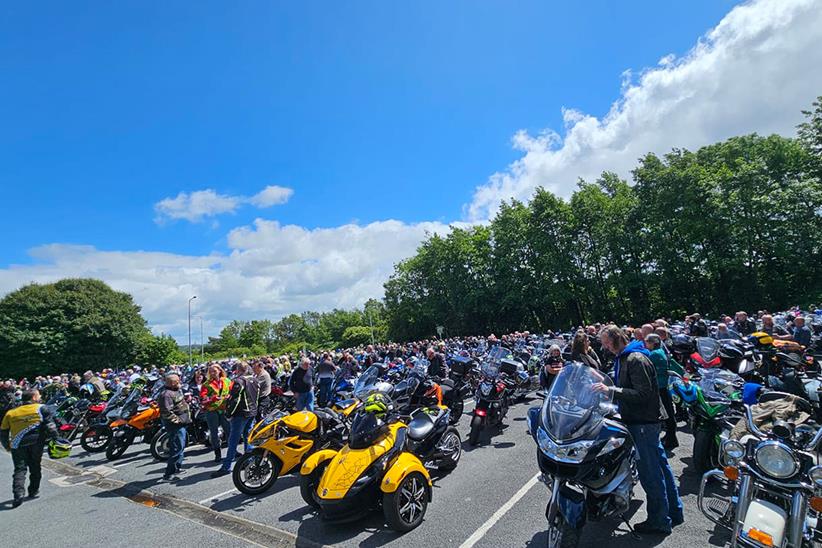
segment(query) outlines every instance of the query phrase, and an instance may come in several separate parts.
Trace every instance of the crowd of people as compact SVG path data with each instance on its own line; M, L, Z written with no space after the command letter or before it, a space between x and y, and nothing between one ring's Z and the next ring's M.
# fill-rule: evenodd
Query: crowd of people
M188 379L188 391L199 399L205 415L215 463L220 463L212 478L230 474L240 442L247 448L247 436L253 423L269 411L272 386L281 384L294 393L296 410L311 410L329 403L335 378L355 378L359 371L379 361L389 366L424 357L429 364L429 376L447 377L449 354L471 355L476 349L499 345L511 348L551 339L567 341L565 348L553 343L542 356L539 367L539 383L546 390L569 359L613 374L613 385L596 385L596 390L613 391L622 418L634 440L639 457L639 477L647 498L648 520L636 526L639 532L667 534L684 519L676 482L667 454L678 446L676 421L667 383L668 371L682 366L673 362L670 348L673 332L721 339L747 336L755 331L764 331L774 337L793 340L806 347L810 345L812 334L805 316L796 309L781 316L778 324L767 310L752 315L739 311L732 317L724 315L712 322L695 313L676 323L664 318L636 326L619 326L613 323L582 326L571 332L536 336L527 331L508 334L424 340L405 344L386 343L345 350L309 352L300 355L214 361L205 364L112 370L4 381L0 387L0 410L3 414L0 441L14 460L13 494L15 507L23 501L26 470L30 473L29 497L37 497L41 475L40 462L44 443L57 435L49 408L42 403L62 391L101 401L120 386L126 387L139 378L154 375L166 384L158 399L163 425L170 435L170 454L163 479L176 482L182 472L187 425L193 418L182 387L182 379Z

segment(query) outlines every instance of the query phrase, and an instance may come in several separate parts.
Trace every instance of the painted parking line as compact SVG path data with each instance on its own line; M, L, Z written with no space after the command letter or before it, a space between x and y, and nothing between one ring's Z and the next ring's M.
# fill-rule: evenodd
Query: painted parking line
M524 485L479 528L464 542L458 548L471 548L503 517L519 500L523 498L532 487L538 483L540 473L535 475Z
M240 492L236 489L233 488L229 490L213 496L209 497L198 502L198 504L203 505L214 502L230 494L238 493Z

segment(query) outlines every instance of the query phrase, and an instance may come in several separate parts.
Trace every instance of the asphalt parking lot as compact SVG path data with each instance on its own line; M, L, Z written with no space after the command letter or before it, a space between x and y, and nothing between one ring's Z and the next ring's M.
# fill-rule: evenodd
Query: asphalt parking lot
M103 542L110 546L152 546L173 538L192 546L208 541L208 546L297 545L461 547L546 546L544 512L549 490L536 479L535 445L526 432L525 414L529 406L541 403L538 399L512 407L506 420L507 426L474 449L466 444L458 469L442 477L434 475L434 494L422 526L402 536L386 528L379 512L367 514L362 520L344 525L325 523L306 506L300 497L297 475L281 477L269 493L254 498L235 491L230 475L213 480L208 476L215 467L210 450L200 445L186 449L185 474L176 484L161 481L164 464L153 460L146 444L136 444L118 461L108 462L102 454L90 455L77 446L69 460L47 463L41 497L14 510L10 508L11 458L0 458L0 475L6 478L6 496L0 510L0 525L11 545L34 542L38 545L86 546ZM728 538L699 513L695 503L700 478L690 469L691 436L680 432L681 446L670 460L680 481L687 521L666 538L649 536L638 539L616 520L585 525L581 546L656 546L671 547L723 545ZM633 523L645 520L644 496L638 485L629 520ZM463 439L467 438L468 420L464 416L458 426Z

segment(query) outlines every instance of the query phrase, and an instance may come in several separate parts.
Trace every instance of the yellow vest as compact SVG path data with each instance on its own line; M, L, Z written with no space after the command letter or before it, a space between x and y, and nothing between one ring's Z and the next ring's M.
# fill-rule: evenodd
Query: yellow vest
M18 406L8 411L4 417L0 426L0 429L10 431L11 448L18 448L20 443L25 436L38 428L42 422L41 408L43 404L35 403Z

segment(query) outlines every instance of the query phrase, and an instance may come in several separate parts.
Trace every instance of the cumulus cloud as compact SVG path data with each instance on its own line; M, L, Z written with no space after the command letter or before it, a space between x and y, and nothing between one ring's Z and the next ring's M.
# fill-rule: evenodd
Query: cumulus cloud
M222 214L235 212L243 200L235 196L221 195L211 189L207 189L189 193L181 192L174 198L166 198L155 204L154 208L156 215L155 221L159 223L169 220L177 220L182 219L191 222L199 222L205 218Z
M522 130L513 137L513 144L524 155L477 190L465 212L471 222L491 216L502 198L527 199L539 184L565 197L571 193L579 176L592 180L605 168L627 176L639 157L650 150L663 153L676 146L692 148L746 132L793 134L801 113L822 90L822 3L809 0L762 0L735 8L684 57L665 55L655 67L636 73L625 71L621 96L602 120L570 108L563 109L564 135L548 129L534 136ZM206 334L215 334L229 319L278 318L289 313L360 305L369 298L379 297L395 263L413 254L427 233L447 233L448 225L436 222L412 224L394 220L312 229L260 219L227 233L228 252L197 256L145 251L102 251L90 246L48 245L30 250L35 263L0 269L0 295L31 281L47 282L70 276L89 276L102 279L117 289L132 293L155 331L170 333L182 341L186 330L186 301L195 293L194 313L204 316ZM193 222L235 211L244 204L265 207L286 202L292 191L271 185L252 197L221 195L211 189L182 194L157 203L158 219L182 219Z
M171 333L182 342L187 331L186 304L190 296L197 295L198 299L192 303L194 315L203 315L206 334L214 335L231 319L276 318L294 312L359 306L368 299L382 296L384 282L392 272L394 264L411 255L427 234L448 233L449 225L435 222L411 224L390 220L363 225L351 224L329 228L308 229L293 225L282 225L275 221L256 219L253 224L232 230L228 235L229 253L194 256L142 251L127 252L98 250L94 247L56 244L33 248L30 253L37 263L0 269L0 295L29 282L47 283L66 277L95 277L105 281L115 288L132 294L155 332Z
M252 197L247 201L257 207L264 208L286 203L294 193L293 189L274 185L270 185Z
M513 137L513 147L525 153L504 171L492 175L487 182L476 189L471 202L464 207L467 219L486 219L494 214L501 200L512 198L527 200L539 185L565 198L575 190L578 178L593 180L604 170L614 171L627 178L639 158L647 152L665 153L674 147L694 148L736 135L749 133L793 135L802 118L800 110L808 106L822 91L822 4L815 0L760 0L735 7L684 56L664 55L656 67L644 70L637 76L631 70L624 72L621 96L602 119L570 109L563 109L565 128L564 138L549 129L535 137L522 130Z
M156 215L155 221L159 224L172 220L185 220L196 223L201 221L207 217L212 217L227 213L234 213L242 204L250 204L259 208L265 208L286 203L294 193L293 189L274 185L269 185L258 193L250 197L239 195L234 196L220 194L211 189L196 191L190 193L180 192L175 198L166 198L156 203L154 207Z

